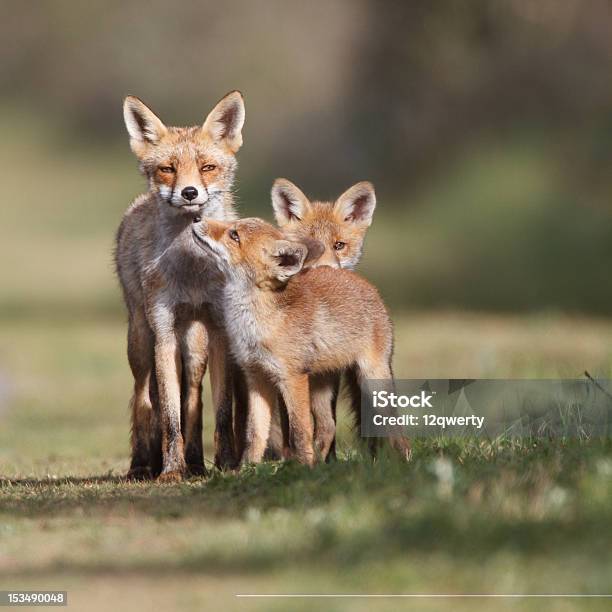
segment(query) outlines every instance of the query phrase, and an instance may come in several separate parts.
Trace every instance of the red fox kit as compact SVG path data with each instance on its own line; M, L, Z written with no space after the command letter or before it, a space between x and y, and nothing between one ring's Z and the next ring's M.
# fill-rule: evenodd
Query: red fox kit
M320 241L324 247L323 255L310 266L326 265L335 268L353 269L360 259L366 234L371 223L376 204L374 186L368 182L360 182L348 189L334 202L310 201L298 187L286 179L276 179L272 189L272 203L277 223L290 240L314 239ZM328 457L335 458L336 407L340 384L340 374L326 374L311 378L311 398L315 429L315 449L324 458ZM286 434L284 440L277 420L273 419L270 439L271 455L277 458L286 454ZM274 413L274 417L281 417L285 435L287 430L285 419L286 412L283 406L280 411Z
M311 416L309 376L352 368L358 382L368 378L390 380L393 339L391 322L377 290L365 280L350 271L319 267L299 272L322 255L323 247L318 241L298 242L287 240L280 230L259 219L247 219L231 223L209 220L193 224L194 241L201 247L207 260L212 255L225 279L223 315L232 353L246 374L249 391L249 408L246 447L243 459L248 462L261 462L267 443L271 413L278 390L287 405L292 446L299 461L311 466L315 457ZM406 457L409 447L405 440L397 440L396 445ZM359 385L352 387L353 398L359 402Z
M203 473L201 384L210 352L211 381L216 419L216 464L224 466L234 463L230 371L226 358L226 341L213 306L217 301L219 275L215 267L202 265L200 251L193 243L191 225L197 214L220 219L235 219L231 189L237 165L235 154L241 146L245 112L241 93L234 91L225 96L214 108L201 126L185 128L168 127L140 100L131 96L125 99L124 116L131 146L149 183L149 191L135 200L125 213L117 234L116 266L129 314L128 341L128 358L134 377L134 391L132 399L132 451L130 477L144 477L161 473L161 478L169 480L181 478L187 467L195 473Z
M376 204L376 198L373 185L368 182L360 182L348 189L334 202L310 201L298 187L286 179L276 179L272 189L272 203L276 220L283 232L289 239L298 241L308 238L320 241L324 247L323 255L313 264L319 266L326 265L335 268L354 269L360 259L366 233L371 223Z

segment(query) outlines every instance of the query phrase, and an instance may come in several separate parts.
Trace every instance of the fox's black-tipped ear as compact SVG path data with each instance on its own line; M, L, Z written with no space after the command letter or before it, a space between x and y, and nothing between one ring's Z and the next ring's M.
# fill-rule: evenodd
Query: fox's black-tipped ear
M364 181L356 184L343 193L337 200L334 206L342 215L345 220L356 224L369 226L371 224L373 215L376 205L376 197L373 185L369 182Z
M202 131L216 142L224 141L230 150L235 153L239 150L242 145L242 130L245 119L245 108L242 94L238 91L232 91L219 101L207 117L202 127Z
M293 220L301 220L310 206L309 200L299 188L289 180L282 178L278 178L274 183L271 191L272 203L277 224L281 227Z
M282 283L288 281L290 277L298 273L303 267L308 254L308 248L305 244L284 240L277 240L272 251L272 256L275 264L274 273L275 278Z
M305 238L300 241L305 245L307 249L307 253L306 257L304 261L303 267L306 268L311 266L318 261L323 254L325 250L325 246L321 241L309 238Z
M124 119L126 127L130 136L130 144L132 149L136 155L141 154L144 148L148 145L157 143L167 131L166 127L160 119L139 99L133 96L129 96L125 98L123 107Z

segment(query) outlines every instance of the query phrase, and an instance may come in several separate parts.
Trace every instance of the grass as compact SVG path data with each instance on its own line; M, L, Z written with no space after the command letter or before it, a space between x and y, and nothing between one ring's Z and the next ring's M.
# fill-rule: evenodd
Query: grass
M0 412L0 588L66 588L76 609L128 609L149 605L164 609L312 609L310 600L237 600L235 593L298 592L359 593L446 592L558 592L603 593L611 590L612 446L602 442L456 442L416 441L413 461L407 466L386 458L373 465L362 457L341 413L341 461L309 470L297 465L273 463L174 485L128 483L121 478L127 468L129 372L124 355L124 324L110 320L42 322L17 320L0 323L0 370L4 389ZM539 376L576 375L585 368L606 376L612 362L612 325L601 321L548 317L516 318L451 314L432 316L414 314L396 317L397 346L395 368L399 376L477 376ZM410 603L393 600L322 600L316 605L325 610L411 608ZM490 609L490 602L419 600L419 609ZM554 609L604 609L605 601L553 601ZM211 457L209 411L205 421L207 457ZM512 608L535 609L542 602L513 602Z

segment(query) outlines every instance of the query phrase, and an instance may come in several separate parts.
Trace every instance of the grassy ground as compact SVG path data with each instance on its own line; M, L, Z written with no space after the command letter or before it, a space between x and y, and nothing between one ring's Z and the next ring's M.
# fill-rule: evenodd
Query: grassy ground
M385 461L372 465L360 457L347 426L341 432L342 461L310 470L294 465L272 464L177 485L133 484L120 479L127 467L129 373L124 354L124 324L114 321L15 321L0 323L0 503L0 588L68 588L74 609L131 609L146 605L165 610L213 609L242 610L362 609L489 610L491 601L305 600L245 600L234 597L239 593L329 593L554 592L603 593L612 591L612 448L603 444L464 444L439 447L432 441L416 443L414 461L408 466ZM576 376L585 369L609 377L612 364L612 324L602 321L548 317L515 318L450 314L426 316L396 315L397 350L394 367L399 377ZM518 609L609 609L605 600L495 602L495 607ZM208 458L210 453L210 415L205 422Z

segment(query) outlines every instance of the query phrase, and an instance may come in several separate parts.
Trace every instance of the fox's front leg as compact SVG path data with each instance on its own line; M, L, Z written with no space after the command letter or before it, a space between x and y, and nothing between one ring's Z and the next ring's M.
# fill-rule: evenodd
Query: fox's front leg
M313 466L314 460L313 437L313 425L311 415L311 410L308 374L300 374L287 379L281 383L280 389L287 408L289 428L290 445L294 451L295 458L301 463Z
M248 396L248 411L246 427L245 447L242 459L243 463L258 463L262 461L269 437L271 415L276 399L276 392L270 382L260 375L248 372L247 376Z
M158 387L162 441L163 469L159 479L165 481L180 480L184 476L186 469L180 419L181 407L181 362L180 347L174 328L174 318L167 312L160 313L158 309L155 324L155 364Z
M234 400L234 428L235 452L236 462L239 464L243 455L246 444L246 432L248 413L248 390L246 378L244 371L234 362L232 365L232 385Z
M131 440L132 452L130 468L127 478L141 479L150 477L160 470L161 456L159 451L152 442L155 438L154 428L157 424L154 415L151 397L156 394L150 391L155 387L154 372L154 338L141 308L134 308L130 313L128 332L128 359L134 378L134 392L130 403L132 410L132 419Z
M221 330L209 330L209 365L213 405L215 413L215 432L214 436L215 448L215 465L220 469L233 469L236 465L234 437L232 413L232 365L229 360L227 339Z
M183 435L187 468L190 475L205 475L202 434L202 380L206 371L208 356L208 340L204 324L200 321L192 321L187 323L181 331L182 391L181 427Z

